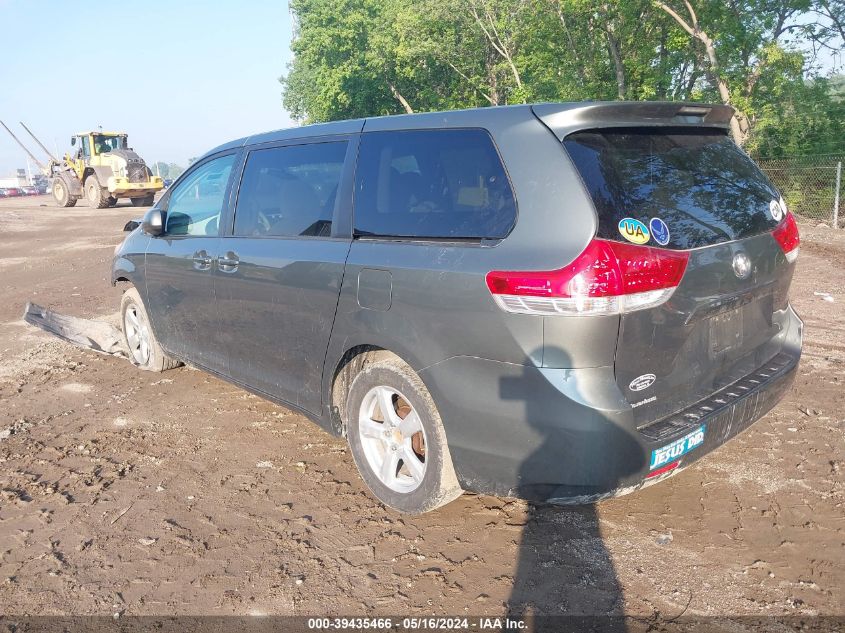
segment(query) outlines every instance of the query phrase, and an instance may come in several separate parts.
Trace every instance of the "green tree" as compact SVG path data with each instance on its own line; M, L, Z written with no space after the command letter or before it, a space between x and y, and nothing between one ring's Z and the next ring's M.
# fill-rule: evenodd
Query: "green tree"
M833 132L835 126L824 124L824 116L839 116L825 79L815 76L811 49L842 49L845 0L659 0L483 0L291 0L298 27L293 43L294 59L282 81L284 105L295 118L309 122L399 113L552 100L614 99L715 101L732 105L737 112L731 126L735 140L757 148L810 147L820 141L820 135ZM810 125L810 131L798 132L797 127Z
M808 70L806 55L792 39L794 33L828 47L837 37L835 32L816 24L807 24L807 18L814 6L813 0L745 0L729 3L713 0L698 0L693 6L693 0L655 0L655 4L690 37L703 61L702 65L708 86L702 90L702 95L731 105L737 110L731 124L733 138L742 145L747 141L761 112L781 94L793 90L803 83Z
M772 159L798 155L845 153L845 95L842 91L845 76L839 75L829 79L819 78L798 84L789 84L777 94L777 98L761 106L752 136L747 145L748 151L757 158Z

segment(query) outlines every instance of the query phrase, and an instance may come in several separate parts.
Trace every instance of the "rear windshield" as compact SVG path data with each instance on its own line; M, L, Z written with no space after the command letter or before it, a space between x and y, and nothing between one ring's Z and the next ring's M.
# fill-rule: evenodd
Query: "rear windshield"
M783 211L778 202L780 195L757 166L720 130L694 129L614 128L577 132L565 138L564 145L575 164L594 202L599 218L598 236L607 239L680 249L694 248L739 239L772 230L782 217Z

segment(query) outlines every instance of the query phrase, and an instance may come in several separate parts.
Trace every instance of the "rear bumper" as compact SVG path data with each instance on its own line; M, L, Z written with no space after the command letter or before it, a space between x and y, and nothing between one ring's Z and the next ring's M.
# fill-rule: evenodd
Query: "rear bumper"
M790 308L788 326L783 332L779 351L760 367L683 410L637 426L631 408L617 387L613 367L578 369L551 369L463 357L453 358L423 370L420 374L435 398L443 420L455 468L462 486L468 490L564 504L583 504L626 494L674 474L747 428L776 405L792 384L800 358L802 323ZM682 449L676 444L686 437ZM704 427L700 438L695 432Z
M662 480L677 473L748 428L767 413L782 399L793 383L801 354L781 353L757 370L690 407L638 430L639 439L643 447L647 465L615 489L608 491L596 491L573 495L573 491L564 486L547 498L547 502L565 504L591 503L603 499L624 495ZM672 450L685 452L676 458L672 456ZM690 439L695 443L690 448Z

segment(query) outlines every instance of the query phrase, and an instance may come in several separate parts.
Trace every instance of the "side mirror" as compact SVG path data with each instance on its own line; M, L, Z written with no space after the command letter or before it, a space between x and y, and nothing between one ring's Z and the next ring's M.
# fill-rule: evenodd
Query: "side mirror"
M71 144L73 147L76 143L76 137L72 137L71 140Z
M164 234L165 226L165 211L154 208L147 211L142 222L142 230L144 233L154 237Z

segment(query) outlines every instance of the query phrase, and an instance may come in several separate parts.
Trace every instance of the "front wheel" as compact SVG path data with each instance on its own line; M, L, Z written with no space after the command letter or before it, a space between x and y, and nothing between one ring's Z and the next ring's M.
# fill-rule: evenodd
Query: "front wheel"
M366 365L351 383L346 407L348 440L352 454L362 478L377 498L385 504L399 511L415 514L430 511L455 499L462 493L452 463L441 419L431 396L419 376L398 358L384 358Z
M107 208L109 204L110 195L107 189L101 187L96 175L91 174L85 181L84 186L86 198L90 207L100 209Z
M167 356L159 345L151 328L147 312L138 292L135 288L130 288L124 293L121 303L121 320L125 343L129 356L129 361L141 369L159 372L178 366L179 362Z
M66 182L60 177L56 177L53 182L52 187L52 194L56 202L57 206L67 208L75 206L77 199L76 197L72 196Z

